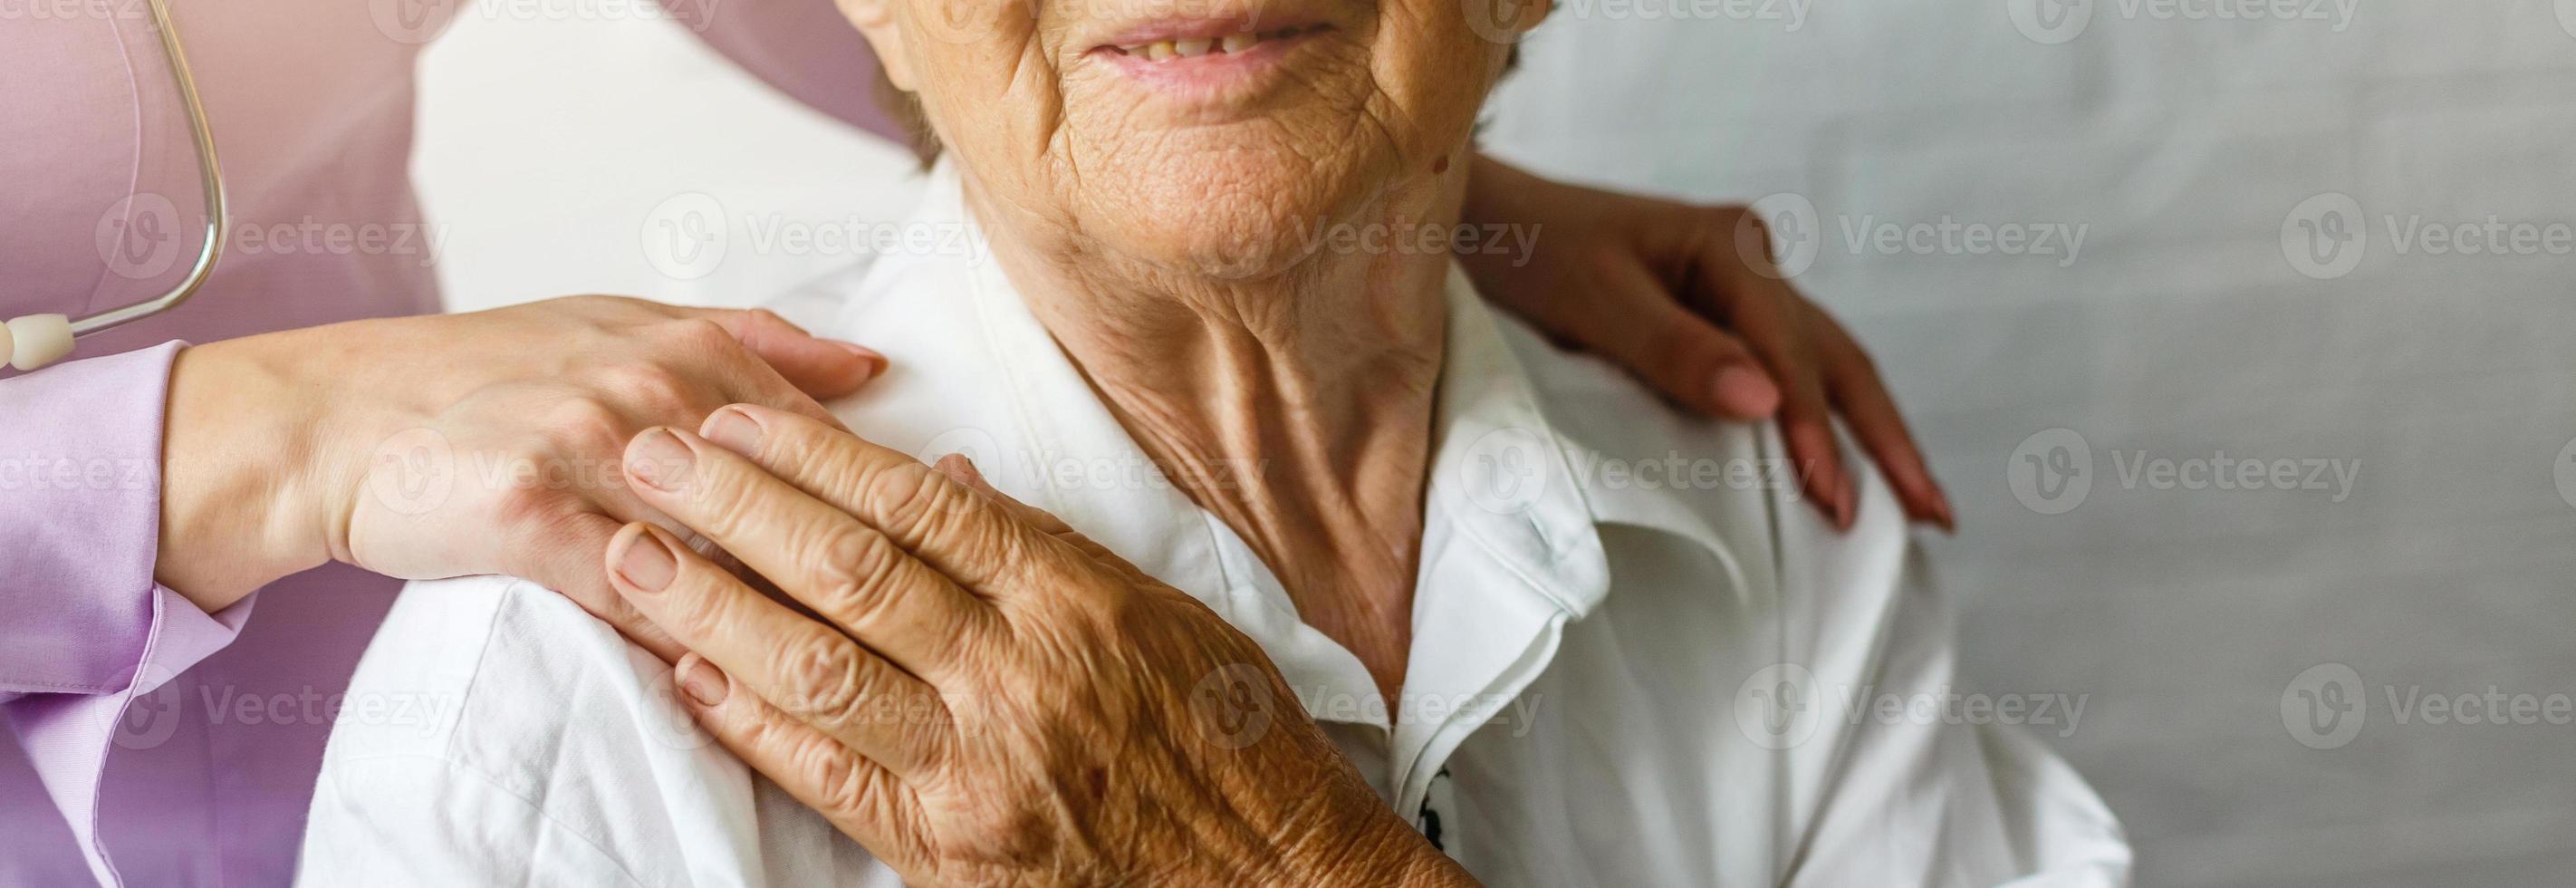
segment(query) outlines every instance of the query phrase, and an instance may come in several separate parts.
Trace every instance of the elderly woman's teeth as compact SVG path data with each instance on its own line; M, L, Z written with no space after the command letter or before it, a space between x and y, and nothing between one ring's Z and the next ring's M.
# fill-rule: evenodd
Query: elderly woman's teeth
M1193 58L1216 54L1229 54L1245 51L1268 39L1283 38L1300 34L1302 29L1269 33L1237 33L1227 35L1220 39L1200 38L1165 41L1115 47L1119 52L1154 62L1167 61L1176 58Z

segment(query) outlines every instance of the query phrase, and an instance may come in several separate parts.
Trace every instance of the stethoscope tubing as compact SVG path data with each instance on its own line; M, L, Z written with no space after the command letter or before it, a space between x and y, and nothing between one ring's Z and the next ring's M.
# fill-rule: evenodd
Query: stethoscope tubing
M188 275L171 289L152 299L70 320L69 327L74 336L100 331L169 311L193 296L210 276L221 255L228 229L225 188L211 127L180 38L165 0L147 0L154 26L170 64L171 73L190 124L193 145L199 161L206 216L206 239Z

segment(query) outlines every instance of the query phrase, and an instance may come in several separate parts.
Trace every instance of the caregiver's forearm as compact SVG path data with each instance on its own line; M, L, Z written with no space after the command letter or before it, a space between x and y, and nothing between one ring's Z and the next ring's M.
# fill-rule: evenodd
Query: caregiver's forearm
M156 580L209 612L220 611L267 584L329 561L319 517L323 497L312 487L306 467L313 454L311 408L326 397L311 384L299 380L291 355L274 353L274 338L254 337L188 348L180 353L172 369L162 456L163 489Z
M743 400L827 417L815 399L847 396L883 367L883 357L853 344L820 340L767 312L677 307L618 297L583 295L467 314L375 319L275 332L190 348L170 376L156 577L207 612L222 610L274 580L336 560L384 575L418 579L493 573L529 577L622 627L621 612L595 568L595 551L623 522L648 518L617 473L617 455L632 432L655 423L695 422L719 405Z

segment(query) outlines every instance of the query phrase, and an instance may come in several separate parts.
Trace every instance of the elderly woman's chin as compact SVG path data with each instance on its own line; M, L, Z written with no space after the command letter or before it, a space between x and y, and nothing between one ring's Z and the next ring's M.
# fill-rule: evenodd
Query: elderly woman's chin
M1165 141L1151 149L1118 152L1086 171L1079 187L1091 193L1084 227L1095 234L1095 242L1159 272L1226 281L1252 281L1280 276L1323 256L1329 232L1377 212L1387 190L1383 153L1356 146L1304 146L1265 142L1183 138Z

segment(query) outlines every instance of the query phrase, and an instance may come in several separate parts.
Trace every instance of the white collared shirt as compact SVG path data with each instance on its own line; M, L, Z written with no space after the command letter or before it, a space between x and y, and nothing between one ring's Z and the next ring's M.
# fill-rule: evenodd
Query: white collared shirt
M1302 620L1276 578L1230 528L1163 479L1028 310L973 233L952 171L940 170L911 225L942 248L882 258L860 278L826 281L780 306L818 334L872 342L893 359L893 371L833 411L874 441L927 458L966 451L997 487L1053 513L1163 581L1199 598L1262 646L1316 718L1388 802L1491 885L1858 885L2125 884L2130 854L2111 815L2075 774L2023 733L1958 711L1951 629L1941 600L1917 586L1903 520L1881 477L1863 470L1859 525L1838 535L1801 501L1771 429L1682 417L1605 364L1559 351L1486 307L1454 269L1408 669L1400 700L1384 701L1355 655ZM671 701L668 670L568 602L525 581L491 577L413 584L394 608L354 678L318 784L301 867L306 884L894 885L892 872L711 743Z

